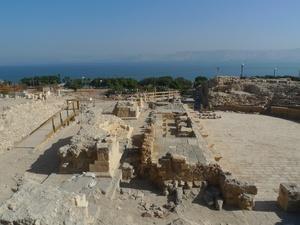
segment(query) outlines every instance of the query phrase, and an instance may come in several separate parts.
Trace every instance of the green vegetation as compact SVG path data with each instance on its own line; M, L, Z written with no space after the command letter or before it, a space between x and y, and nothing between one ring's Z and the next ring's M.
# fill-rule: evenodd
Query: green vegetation
M207 77L203 76L197 76L195 79L194 86L197 87L201 85L202 83L207 81L208 80Z
M154 91L155 89L158 91L163 91L171 89L176 89L184 92L192 87L192 82L182 77L174 78L170 76L164 76L162 77L152 77L143 79L139 81L131 78L105 78L83 79L72 79L68 77L63 78L63 82L65 83L65 87L70 88L75 90L87 86L93 88L105 88L110 89L110 93L134 93L140 90L147 91Z
M76 90L82 88L100 88L109 89L109 93L134 93L138 91L166 91L172 89L180 90L182 94L185 94L194 87L197 87L208 80L206 76L197 76L193 82L183 77L174 78L170 76L152 77L145 78L139 81L132 78L101 78L101 77L90 79L92 78L75 78L65 77L61 80L60 74L56 75L42 76L26 77L21 79L20 83L29 86L35 86L54 85L59 84L63 82L65 87ZM294 81L300 81L300 77L290 76L273 76L268 75L264 76L256 76L254 77L268 79L289 78ZM5 82L9 85L11 83Z
M193 82L183 77L179 77L173 78L172 76L150 77L143 79L139 81L135 79L131 78L102 78L100 77L91 79L89 78L75 78L65 77L61 79L60 75L51 75L47 76L42 76L26 77L21 80L21 84L29 86L35 86L52 85L59 84L63 82L65 87L76 90L82 88L100 88L109 89L111 93L134 93L138 91L166 91L172 89L180 90L183 93L185 93L193 87ZM196 77L194 82L195 86L199 85L203 82L207 80L207 78L203 76Z
M191 88L192 86L192 82L182 77L178 77L174 79L173 77L169 76L164 76L162 77L154 77L146 78L140 81L139 84L143 89L148 91L152 91L156 88L157 91L165 91L171 89L175 89L179 90L183 92Z
M136 79L128 78L94 78L90 83L91 86L95 88L107 88L119 93L121 92L124 93L129 93L136 92L138 88L138 81L134 80Z
M61 83L61 79L59 74L57 75L53 75L41 76L27 77L23 78L20 80L21 84L23 84L29 86L40 86L49 85L53 85Z

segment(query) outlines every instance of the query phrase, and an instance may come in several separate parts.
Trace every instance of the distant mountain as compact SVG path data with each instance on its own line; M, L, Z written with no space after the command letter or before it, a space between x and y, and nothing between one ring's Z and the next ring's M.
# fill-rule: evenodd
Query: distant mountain
M210 63L239 63L243 62L248 63L295 63L300 63L300 48L298 49L276 50L224 50L202 51L190 51L178 52L173 54L161 55L140 55L128 58L132 62L173 62Z

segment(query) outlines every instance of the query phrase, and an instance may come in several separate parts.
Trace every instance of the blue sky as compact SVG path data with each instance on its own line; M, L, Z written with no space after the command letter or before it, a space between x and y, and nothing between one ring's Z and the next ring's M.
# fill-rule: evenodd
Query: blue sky
M184 51L190 51L224 49L248 49L252 50L269 49L288 49L300 47L300 0L294 0L157 0L60 0L43 1L39 0L3 0L0 4L0 65L67 62L92 62L97 60L125 58L129 56L156 54L166 54Z

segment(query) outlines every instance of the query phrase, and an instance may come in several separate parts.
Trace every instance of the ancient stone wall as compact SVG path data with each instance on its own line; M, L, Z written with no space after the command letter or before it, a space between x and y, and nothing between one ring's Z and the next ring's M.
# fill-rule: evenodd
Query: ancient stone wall
M97 156L94 162L89 164L89 171L94 172L101 173L101 175L107 175L112 176L115 170L118 166L121 158L121 154L119 148L119 143L114 135L113 137L107 138L101 142L97 142L96 147Z
M255 185L250 184L236 180L232 176L230 172L224 172L218 164L214 164L204 165L199 163L195 164L188 163L184 156L168 154L167 155L159 159L159 164L153 163L148 167L150 167L148 176L154 183L163 189L167 186L176 181L181 185L188 188L194 187L198 187L199 182L204 181L220 190L225 203L231 205L244 209L252 209L254 206L254 197L257 193L257 189Z
M266 109L262 106L244 105L223 105L221 106L216 106L215 109L224 111L228 110L229 111L239 112L252 113L263 113L265 110Z
M127 125L118 117L110 115L102 115L101 111L95 111L87 110L86 112L79 131L76 135L71 138L71 143L60 148L58 152L60 160L60 173L78 173L88 171L96 172L100 176L112 176L114 172L119 165L119 162L122 154L119 146L123 146L127 144L132 132L132 128ZM122 145L118 144L122 142Z
M127 102L117 102L113 110L113 114L121 118L138 118L138 117L140 113L140 108L137 103L138 102L129 101L125 101Z
M143 142L141 150L141 164L146 164L151 163L152 156L153 150L154 140L155 132L155 128L153 124L149 124L147 128L146 127L143 139Z
M300 109L284 107L280 107L272 106L270 109L270 115L279 117L294 120L300 120Z
M229 172L224 172L218 164L208 164L206 160L200 163L199 159L193 163L189 162L185 156L169 152L165 155L157 159L155 159L159 153L155 152L155 129L157 117L155 112L151 112L149 118L148 125L145 130L143 143L140 152L140 163L136 171L139 176L149 179L160 188L163 190L171 186L174 182L183 188L199 187L200 182L205 182L210 186L217 188L221 194L226 204L236 206L242 209L252 209L254 205L254 197L257 193L257 187L244 182L236 181ZM174 120L174 126L178 128L182 122L186 128L190 128L193 132L193 122L188 113L162 113L162 127L169 120ZM181 138L176 135L174 138Z
M179 114L175 116L176 132L176 136L179 137L194 137L195 135L193 129L191 125L191 119L185 114Z

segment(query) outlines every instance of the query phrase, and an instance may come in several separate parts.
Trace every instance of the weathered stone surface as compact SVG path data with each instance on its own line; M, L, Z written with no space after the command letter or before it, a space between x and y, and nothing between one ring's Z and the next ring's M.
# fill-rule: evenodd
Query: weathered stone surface
M175 204L178 205L182 203L183 195L183 189L182 187L178 187L177 189L176 187L175 194Z
M138 117L140 114L140 107L137 102L131 101L126 101L122 102L117 102L113 110L113 114L119 117L124 118L138 118Z
M241 79L238 77L223 76L219 76L211 80L209 83L210 88L208 96L209 100L211 106L233 105L245 105L266 106L272 99L272 104L277 105L295 105L300 104L300 99L297 94L300 90L300 83L292 80L288 78L276 79L265 79L251 78Z
M60 172L64 173L73 172L83 172L88 171L106 173L110 176L118 166L121 155L119 147L120 142L126 143L132 132L132 128L127 125L120 119L111 115L102 115L102 111L88 111L83 114L85 114L85 118L78 133L71 138L71 144L61 147L58 153L61 163Z
M46 225L52 225L75 224L79 225L84 224L92 224L92 220L89 216L88 209L88 203L86 200L85 195L78 195L74 193L69 193L47 185L43 185L32 181L27 181L21 186L19 191L16 193L0 207L0 224L8 224L31 225L35 224Z

